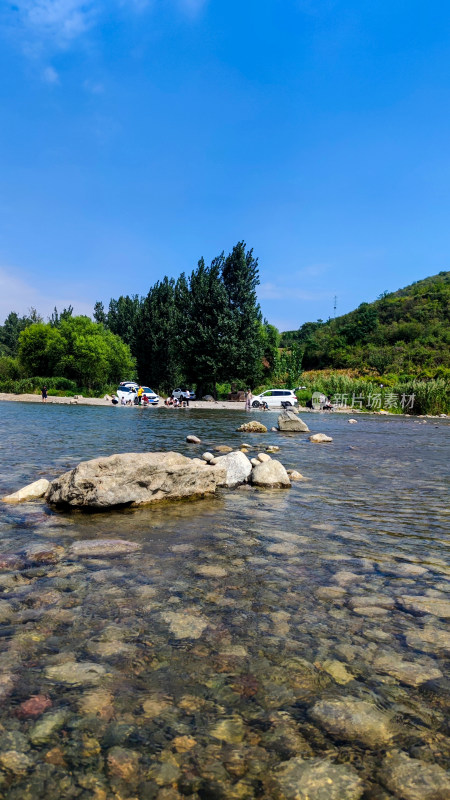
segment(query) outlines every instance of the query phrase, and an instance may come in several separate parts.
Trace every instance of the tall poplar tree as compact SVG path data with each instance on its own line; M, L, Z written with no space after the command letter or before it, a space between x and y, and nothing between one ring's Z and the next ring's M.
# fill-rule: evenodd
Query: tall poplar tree
M225 258L222 269L222 280L227 293L229 309L232 322L231 334L228 341L228 379L243 380L251 386L255 385L261 373L261 343L260 330L262 319L261 310L257 300L256 288L259 284L258 260L253 257L253 250L246 251L246 243L242 241L237 243L230 254Z
M136 351L140 381L147 383L156 391L171 391L180 379L179 370L180 362L179 347L180 337L177 328L178 317L175 301L175 280L164 277L163 281L158 281L149 291L142 304L139 328L136 335Z

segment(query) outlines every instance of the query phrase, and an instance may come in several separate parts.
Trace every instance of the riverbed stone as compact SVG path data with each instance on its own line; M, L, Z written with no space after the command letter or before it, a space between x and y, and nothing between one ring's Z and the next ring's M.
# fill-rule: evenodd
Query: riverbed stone
M228 744L237 744L241 742L244 737L245 727L242 718L237 714L226 718L220 721L212 728L210 732L213 737Z
M74 469L65 473L51 483L46 495L47 501L50 505L102 509L123 505L138 506L166 500L177 500L202 497L213 494L224 479L224 470L218 467L206 470L185 456L174 452L157 452L153 453L125 453L83 462Z
M209 625L209 621L202 615L195 615L191 613L177 612L168 611L161 614L162 619L169 625L170 630L175 637L179 639L188 638L196 639L200 637L205 629Z
M141 549L141 544L119 539L96 539L94 540L84 540L73 543L69 550L69 555L73 557L85 557L90 558L123 556Z
M12 619L14 615L14 611L12 605L8 601L4 600L0 600L0 623L4 623Z
M339 684L344 685L354 680L354 676L342 662L336 659L327 659L322 664L322 668Z
M393 609L395 605L395 600L388 595L374 593L367 595L353 595L348 602L349 607L353 609L357 607L359 608L369 606L375 606L386 609Z
M214 448L215 452L226 454L231 453L234 449L228 445L219 445Z
M418 662L409 662L402 659L398 653L381 653L373 660L373 666L376 671L387 674L410 686L418 686L430 680L434 680L442 677L442 672L437 668L430 666L426 666Z
M48 696L44 695L33 695L27 700L21 703L16 712L16 716L21 719L34 718L38 717L46 711L52 706L52 702Z
M317 433L310 436L309 440L314 443L324 443L331 442L333 441L332 437L330 437L322 433Z
M438 765L411 758L405 753L398 753L393 756L387 756L384 760L380 774L381 782L398 798L402 800L447 800L450 796L450 777L448 772Z
M56 563L62 559L65 553L64 547L44 542L37 542L39 543L34 543L26 547L25 554L26 560L37 564L42 563Z
M51 739L53 735L63 727L68 717L67 711L63 710L59 710L54 712L46 714L33 727L30 732L30 739L33 745L39 745L47 743Z
M283 763L273 771L268 781L269 796L277 800L359 800L364 790L364 783L351 766L334 764L330 758L317 758L305 759L299 755Z
M66 661L65 663L46 667L45 672L47 678L53 681L73 686L82 685L94 685L100 682L105 674L105 668L97 663L85 661L86 662Z
M204 577L220 578L228 576L228 571L224 568L217 565L201 565L196 568L196 573Z
M203 453L202 458L205 462L210 463L215 460L214 456L211 452L207 451L208 452Z
M266 453L259 453L257 457L258 462L262 463L267 462L271 460L270 455L269 455Z
M25 753L14 750L10 750L0 753L0 765L4 770L12 773L18 775L25 773L33 764L32 759Z
M199 444L201 443L201 439L195 435L194 435L191 434L186 436L186 442L189 443L195 444Z
M78 708L81 714L86 715L92 715L104 720L109 721L114 716L113 695L105 689L100 688L85 692L80 698L78 702Z
M234 451L222 456L216 458L217 467L225 472L225 477L220 481L219 485L229 488L233 488L247 481L252 471L252 465L246 455L241 451Z
M286 432L309 432L308 426L291 410L284 410L278 417L277 423L279 431Z
M124 781L134 783L138 774L139 764L139 753L119 746L115 746L109 750L107 758L108 772L111 777Z
M383 574L401 577L417 577L422 576L428 573L428 569L418 564L402 562L395 562L393 563L383 564L380 568Z
M450 631L438 628L429 624L422 627L416 627L406 632L405 636L406 642L409 647L427 652L442 652L450 654Z
M267 427L261 423L257 421L251 421L241 425L237 430L237 432L260 433L267 433Z
M432 597L419 595L421 596L403 596L399 598L399 603L408 611L419 614L427 614L446 619L450 619L450 600L442 597Z
M278 460L271 459L253 467L251 475L251 483L254 485L267 488L291 488L291 482L285 468Z
M44 479L40 479L22 488L13 494L7 495L2 498L3 502L8 503L20 503L41 498L45 495L50 485L48 480Z
M321 725L330 734L338 739L360 742L368 747L376 749L381 745L388 743L393 737L393 731L389 714L380 710L372 703L352 697L344 697L340 699L324 699L317 702L310 712L311 717Z

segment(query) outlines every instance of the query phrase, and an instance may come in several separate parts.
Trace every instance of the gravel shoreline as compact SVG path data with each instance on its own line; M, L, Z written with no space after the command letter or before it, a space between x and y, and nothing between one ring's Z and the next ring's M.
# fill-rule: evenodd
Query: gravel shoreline
M111 406L111 399L97 398L49 396L46 404L69 405L102 406ZM189 408L194 409L245 411L245 402L219 401L207 401L197 400L190 402ZM19 402L42 403L42 399L40 394L24 394L0 393L0 401L13 402ZM346 407L348 408L335 409L332 413L347 414L354 416L360 414L365 414L358 409ZM317 412L300 405L296 407L300 413L329 413L327 412ZM402 414L394 414L384 411L382 415L393 417L404 416L414 418L414 415ZM421 418L440 419L439 415L419 415L415 418ZM166 407L162 400L157 407L172 410L172 406ZM252 409L250 413L264 413L257 409ZM127 406L121 408L137 408L137 406ZM281 409L276 408L272 410L281 412ZM153 406L148 406L149 410Z

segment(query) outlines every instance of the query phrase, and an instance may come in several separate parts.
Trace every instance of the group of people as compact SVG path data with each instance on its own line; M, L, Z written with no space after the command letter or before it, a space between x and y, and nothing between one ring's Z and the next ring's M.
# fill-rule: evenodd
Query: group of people
M181 398L183 397L177 398L169 397L164 401L164 405L176 408L187 407L189 406L189 398Z

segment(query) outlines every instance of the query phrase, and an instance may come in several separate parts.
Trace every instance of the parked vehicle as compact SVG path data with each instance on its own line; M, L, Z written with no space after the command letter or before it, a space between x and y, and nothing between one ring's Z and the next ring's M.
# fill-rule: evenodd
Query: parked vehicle
M293 406L299 403L293 390L275 389L271 389L253 397L252 403L252 407L259 408L263 403L267 404L268 408L287 406Z
M172 398L180 400L180 399L184 400L188 398L186 392L188 391L187 388L177 388L179 389L174 389L172 392ZM196 400L196 396L194 391L193 390L189 390L190 394L189 396L189 400Z
M134 400L137 396L138 389L141 384L131 381L125 381L120 383L116 393L120 401L123 397L127 402L129 401L134 402ZM142 385L143 393L148 397L149 404L156 405L158 404L160 398L150 387Z

